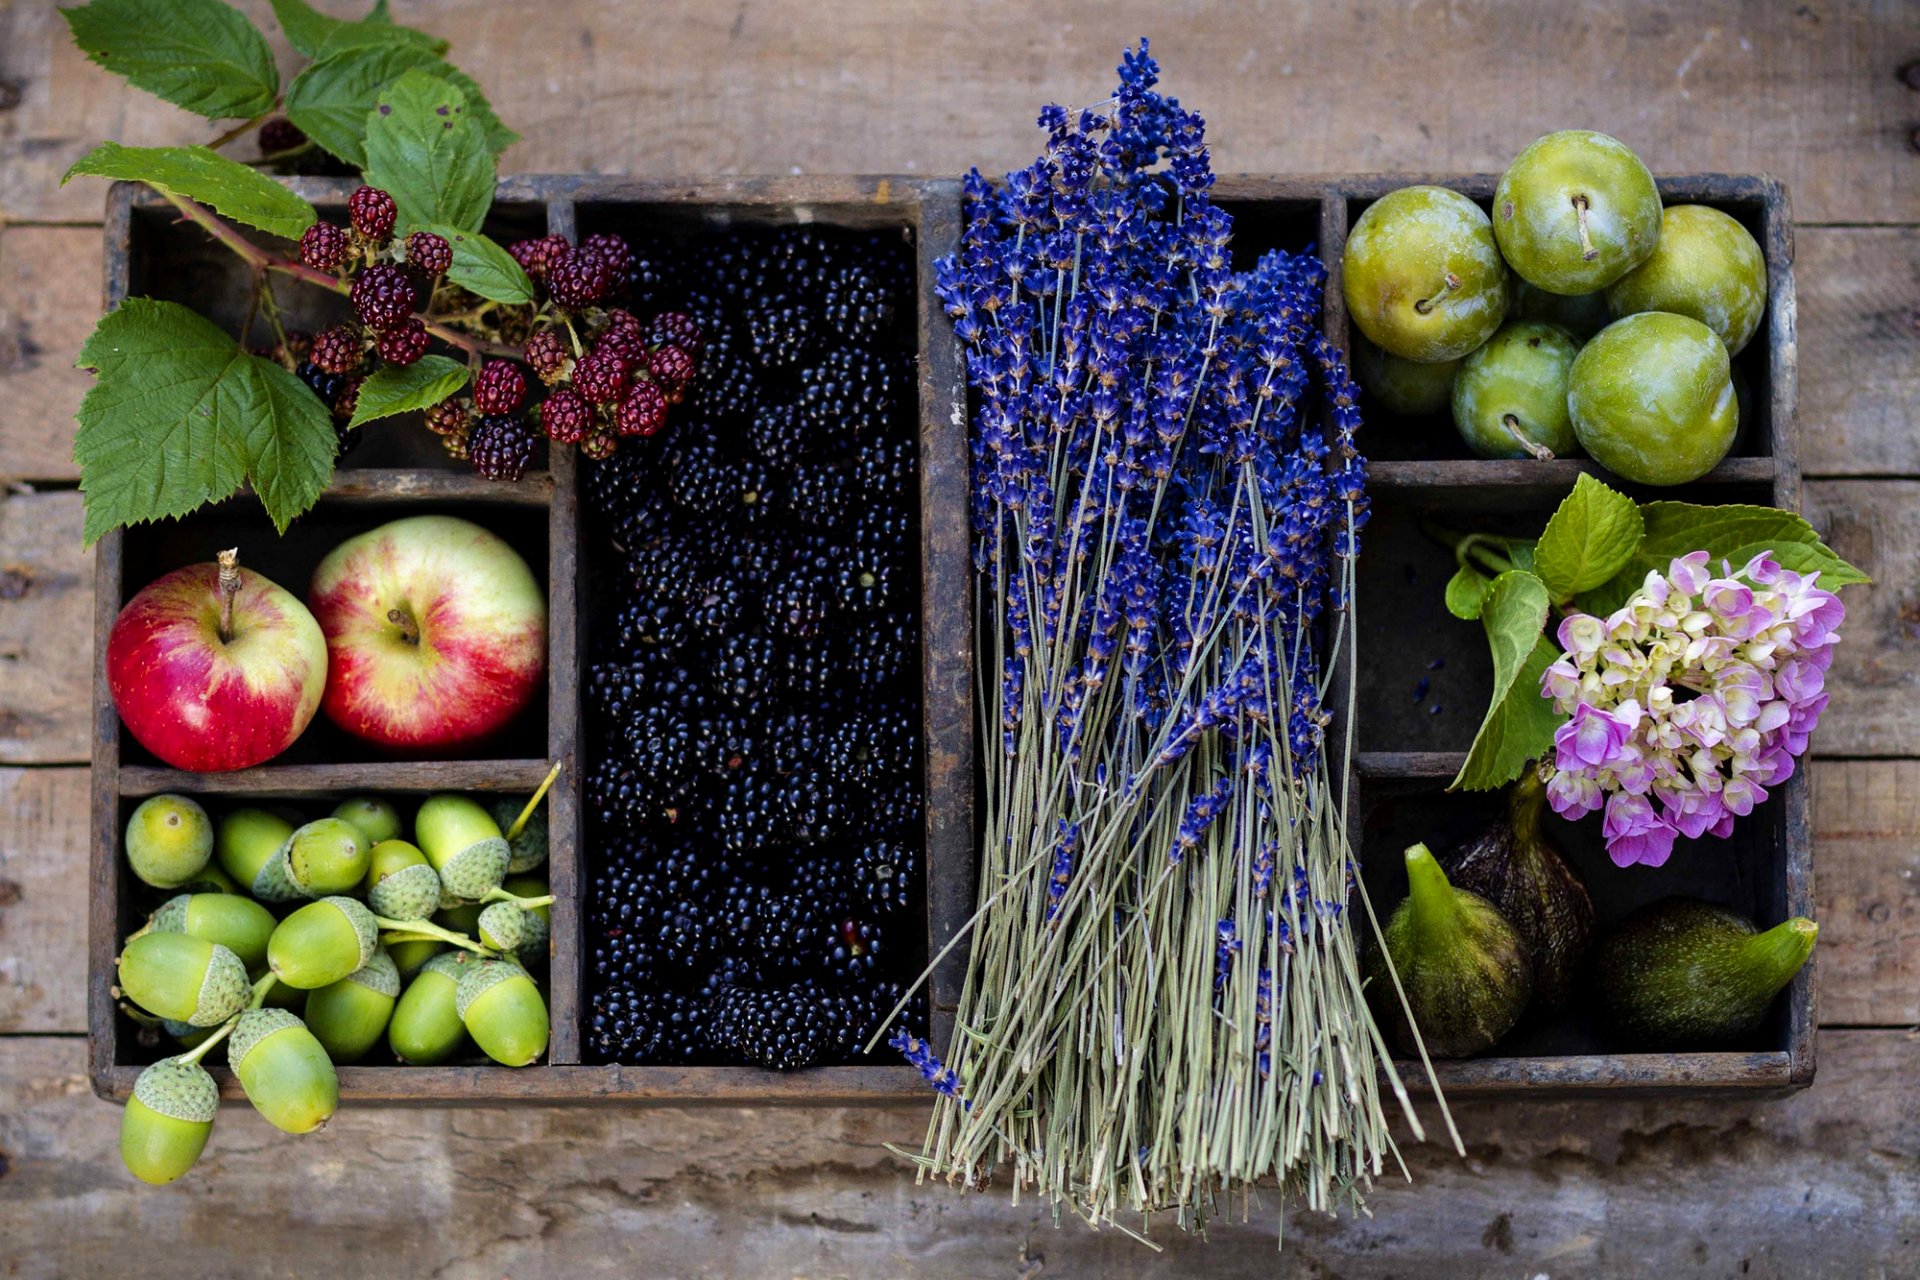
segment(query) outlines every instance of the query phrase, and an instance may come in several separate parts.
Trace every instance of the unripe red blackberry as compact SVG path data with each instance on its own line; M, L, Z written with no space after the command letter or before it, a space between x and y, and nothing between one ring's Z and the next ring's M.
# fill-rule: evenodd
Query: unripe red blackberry
M470 416L463 416L456 430L448 432L440 436L442 445L449 457L455 460L464 461L470 457L469 443L474 422Z
M329 373L344 374L359 366L363 355L362 334L354 326L342 324L324 331L314 339L311 355L312 364Z
M614 282L614 273L605 258L598 252L590 249L576 248L550 258L546 265L548 291L555 304L570 309L579 309L593 305L605 297Z
M680 312L661 312L653 317L648 330L649 346L678 346L697 360L703 350L704 342L700 327L690 316Z
M388 364L406 366L416 362L426 353L430 340L423 323L418 318L409 318L401 324L378 334L375 345L380 358Z
M684 348L670 344L659 348L650 355L647 367L652 379L659 384L669 403L679 403L694 380L696 369L693 359Z
M450 398L427 408L424 414L425 425L435 434L445 437L457 435L464 437L470 425L471 416L466 405L458 398Z
M593 426L593 409L580 394L571 388L560 388L548 396L541 406L540 414L542 428L547 436L557 443L578 444L587 437Z
M404 268L396 265L380 263L365 268L355 281L350 296L353 307L360 318L369 328L379 331L401 325L417 308L417 295L413 281Z
M564 237L554 234L547 236L516 241L508 246L508 252L530 276L536 279L545 279L550 264L556 257L571 250L571 246Z
M601 341L612 335L625 335L644 345L647 330L636 315L623 308L614 307L606 310L600 337Z
M314 335L308 331L296 329L285 330L284 352L289 358L297 362L304 361L309 358L314 346Z
M331 223L320 221L308 227L299 241L299 252L302 263L316 270L330 272L336 269L345 261L350 247L349 238L345 230Z
M579 445L580 454L591 460L602 461L613 456L617 449L617 437L603 427L596 430L587 436Z
M603 331L595 341L595 347L619 358L629 370L645 369L647 365L647 349L643 335L630 329L609 327Z
M357 406L357 399L364 380L358 377L347 379L337 395L332 406L334 415L343 420L350 420Z
M475 471L487 479L499 481L518 481L533 458L536 446L534 433L519 415L489 415L478 418L466 443Z
M597 345L576 361L572 375L572 384L585 399L596 404L610 404L619 400L628 382L628 367L621 358L602 346Z
M368 186L361 186L350 195L348 202L349 219L354 230L375 243L384 241L392 232L397 216L397 207L392 196L382 190Z
M274 117L261 124L258 135L258 145L263 156L271 156L290 151L305 145L308 139L302 130L284 117Z
M489 360L481 369L474 383L473 400L476 411L484 415L513 413L519 409L525 400L527 388L525 378L517 364L507 360Z
M408 236L406 242L406 256L408 264L428 278L438 277L446 272L451 266L453 254L450 244L442 237L434 233L423 231L415 231Z
M580 247L598 252L608 265L613 277L613 282L610 288L617 289L624 283L632 269L634 254L627 241L617 234L599 233L584 238Z
M659 387L650 381L638 381L633 386L615 414L615 428L621 436L653 436L665 426L668 413L667 399Z
M527 342L524 351L525 359L544 383L551 384L565 376L571 353L567 343L558 330L548 329L534 334Z

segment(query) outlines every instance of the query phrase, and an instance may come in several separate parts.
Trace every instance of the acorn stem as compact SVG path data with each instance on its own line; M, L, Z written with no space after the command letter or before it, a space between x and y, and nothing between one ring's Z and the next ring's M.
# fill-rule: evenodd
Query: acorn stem
M248 1005L248 1009L256 1009L262 1007L267 996L278 981L278 976L269 970L261 979L253 984L251 997Z
M562 763L557 761L504 835L510 843L520 835L561 771Z
M1576 211L1579 238L1582 248L1582 260L1590 262L1597 258L1598 252L1590 237L1588 222L1588 214L1590 203L1587 196L1583 194L1572 197L1572 203Z
M513 903L524 909L530 909L551 905L556 901L555 896L551 894L535 897L522 897L511 893L502 888L497 888L481 899L481 903L506 902Z
M376 915L372 919L381 930L391 930L397 934L412 935L402 940L421 940L432 938L487 956L496 954L464 934L449 930L428 921L397 921Z
M1537 460L1543 461L1552 460L1555 456L1551 450L1527 437L1520 429L1521 425L1516 415L1509 413L1502 415L1501 424L1520 447Z
M227 1038L237 1025L240 1016L236 1015L222 1024L210 1035L198 1045L187 1052L177 1056L176 1060L190 1064L197 1064L215 1047Z
M235 603L241 584L237 547L221 551L217 555L218 568L217 589L221 611L218 633L221 643L230 643L233 638L233 626Z
M1462 283L1459 277L1451 272L1446 272L1443 287L1430 297L1421 299L1414 304L1414 308L1417 313L1423 315L1429 314L1437 305L1453 292L1461 287Z

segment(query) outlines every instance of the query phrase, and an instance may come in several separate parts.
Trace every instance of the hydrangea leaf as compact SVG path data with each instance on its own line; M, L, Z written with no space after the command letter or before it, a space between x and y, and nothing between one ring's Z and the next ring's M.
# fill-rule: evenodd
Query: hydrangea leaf
M1463 620L1471 621L1480 617L1486 592L1491 583L1490 579L1475 566L1462 564L1447 584L1445 590L1445 605L1453 615Z
M77 46L95 63L160 98L212 120L255 117L271 110L278 94L279 78L272 52L258 30L238 10L218 0L96 0L84 6L62 10Z
M349 426L356 428L366 422L426 408L441 402L462 389L468 382L470 372L466 364L444 356L425 355L409 367L384 364L363 381Z
M1583 472L1547 524L1535 547L1533 570L1546 585L1554 601L1563 603L1612 579L1632 557L1642 541L1644 529L1641 513L1633 500Z
M78 174L141 182L165 192L210 206L224 217L286 239L295 239L318 218L311 204L263 173L204 147L129 147L106 141L74 163L62 179L62 184Z
M1527 764L1551 748L1553 732L1564 719L1551 702L1540 696L1539 682L1547 667L1558 657L1558 649L1541 634L1552 606L1547 587L1536 575L1522 571L1509 571L1498 576L1484 594L1481 617L1493 659L1494 683L1489 708L1460 771L1448 790L1491 790L1516 779Z
M83 346L77 363L99 375L81 402L74 454L81 469L86 511L83 540L89 545L115 526L180 516L233 494L249 477L279 529L312 505L331 474L336 447L329 413L305 385L277 364L246 353L232 336L184 306L136 297L103 318Z
M1816 530L1796 513L1766 506L1734 504L1712 506L1668 501L1641 504L1645 532L1638 548L1617 574L1576 600L1580 609L1603 615L1616 609L1643 584L1648 572L1665 572L1672 560L1697 550L1706 550L1716 568L1723 559L1736 570L1757 555L1766 552L1784 567L1799 573L1820 572L1822 586L1830 589L1870 581L1869 576L1836 554L1822 542Z
M495 181L494 161L480 126L467 114L467 96L447 79L423 70L410 70L379 92L366 124L366 180L394 196L402 229L444 224L463 231L477 231L491 205Z
M450 281L485 299L510 304L525 304L537 301L533 283L524 270L502 246L482 233L465 231L446 224L433 224L424 228L447 239L454 253L447 275Z

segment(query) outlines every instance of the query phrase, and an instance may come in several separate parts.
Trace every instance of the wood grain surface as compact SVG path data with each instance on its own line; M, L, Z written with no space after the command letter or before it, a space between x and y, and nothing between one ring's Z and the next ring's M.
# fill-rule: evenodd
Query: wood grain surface
M223 1112L207 1163L179 1187L148 1190L126 1178L113 1147L118 1113L87 1090L83 1029L89 559L80 553L69 418L87 380L70 362L99 305L101 187L56 179L97 138L152 144L204 141L205 124L125 88L74 53L51 3L0 0L0 483L0 797L0 1269L11 1275L879 1276L1774 1277L1912 1276L1920 1222L1920 1043L1920 709L1920 91L1897 73L1920 56L1920 4L1846 3L1340 4L1123 0L653 3L396 0L396 16L443 33L524 139L505 157L508 170L637 174L999 170L1031 155L1037 105L1097 99L1121 41L1151 34L1175 92L1207 114L1221 171L1489 170L1541 130L1576 123L1615 132L1662 171L1766 171L1788 183L1798 224L1801 444L1808 514L1877 580L1849 592L1850 618L1813 767L1821 1031L1816 1084L1785 1100L1463 1105L1466 1162L1429 1147L1409 1153L1416 1184L1380 1189L1371 1220L1290 1218L1276 1257L1271 1205L1161 1253L989 1196L920 1187L882 1144L917 1140L914 1111L355 1110L307 1140L285 1139L243 1108ZM270 30L264 1L240 5Z

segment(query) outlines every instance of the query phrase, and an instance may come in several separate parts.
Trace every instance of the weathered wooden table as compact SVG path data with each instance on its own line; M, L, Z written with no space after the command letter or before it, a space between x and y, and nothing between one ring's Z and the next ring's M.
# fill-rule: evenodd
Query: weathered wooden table
M1271 1208L1160 1253L1001 1200L918 1187L883 1142L918 1140L917 1111L350 1110L322 1135L290 1141L244 1110L225 1114L206 1162L180 1186L148 1190L119 1168L116 1110L90 1096L84 1066L84 878L91 584L69 446L83 379L69 365L99 306L101 188L55 186L69 162L99 137L146 144L204 141L205 125L124 87L82 61L48 0L0 0L0 686L0 1271L12 1275L1162 1276L1910 1276L1920 1230L1920 638L1920 6L1910 1L1767 3L1374 4L903 0L621 4L606 0L395 0L397 17L442 33L523 139L504 159L508 169L659 174L1002 170L1031 156L1037 105L1099 97L1123 40L1150 34L1174 92L1207 114L1221 171L1495 170L1538 132L1578 124L1616 133L1660 171L1770 171L1788 183L1798 224L1802 452L1808 514L1877 584L1854 592L1814 771L1819 917L1819 1078L1809 1091L1781 1100L1462 1106L1468 1160L1428 1147L1410 1153L1415 1184L1381 1188L1370 1220L1289 1219L1285 1254L1275 1256ZM242 5L269 29L267 2Z

